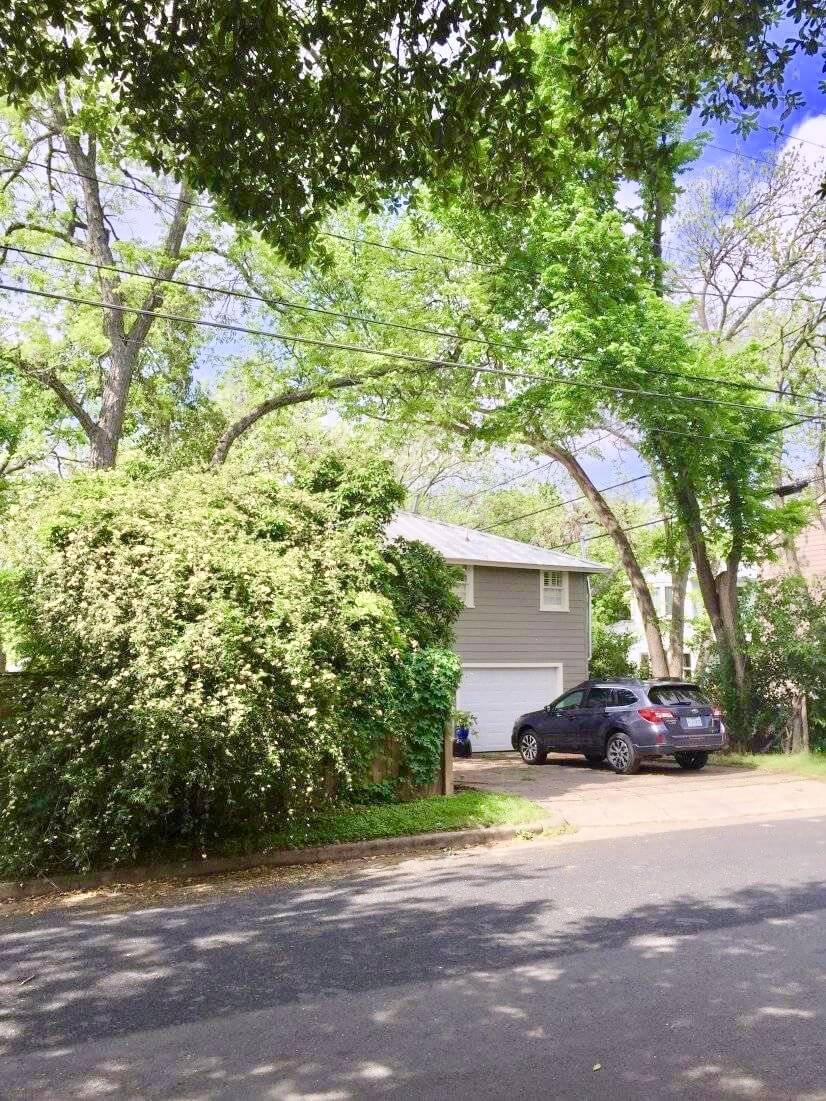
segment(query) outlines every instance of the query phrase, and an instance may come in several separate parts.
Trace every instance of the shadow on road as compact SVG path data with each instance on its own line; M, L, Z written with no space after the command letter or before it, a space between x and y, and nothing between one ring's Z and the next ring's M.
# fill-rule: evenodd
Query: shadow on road
M59 914L16 922L4 935L0 955L3 1001L0 1023L5 1070L0 1069L0 1093L44 1097L96 1092L145 1097L146 1073L162 1095L180 1097L252 1096L345 1098L388 1094L437 1097L446 1065L465 1083L457 1096L502 1097L532 1067L550 1075L546 1096L801 1097L826 1085L821 1058L824 957L802 962L797 953L823 941L826 882L815 879L792 887L754 886L711 899L688 896L639 906L613 915L573 918L546 895L549 871L492 858L466 874L462 897L454 897L456 870L447 865L415 880L396 870L347 877L334 884L261 892L205 904L119 913ZM786 1092L788 1059L799 1065L794 1092ZM58 1065L63 1085L52 1094Z

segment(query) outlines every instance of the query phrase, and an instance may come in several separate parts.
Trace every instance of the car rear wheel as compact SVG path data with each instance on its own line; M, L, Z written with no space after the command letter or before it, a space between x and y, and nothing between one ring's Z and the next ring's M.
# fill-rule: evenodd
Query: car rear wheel
M523 732L519 738L519 752L525 764L534 765L544 764L547 758L547 751L543 750L534 731L530 730Z
M630 738L625 733L617 733L610 737L606 749L606 759L611 768L618 774L632 774L639 769L641 761L634 745Z
M701 751L693 752L680 752L675 754L675 759L677 763L682 769L695 771L701 769L707 764L709 753Z

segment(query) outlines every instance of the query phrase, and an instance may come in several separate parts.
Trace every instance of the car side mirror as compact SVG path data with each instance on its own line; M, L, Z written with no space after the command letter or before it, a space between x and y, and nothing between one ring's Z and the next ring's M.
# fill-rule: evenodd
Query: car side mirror
M549 704L545 706L543 710L547 713L551 713L553 710L553 705L549 703Z

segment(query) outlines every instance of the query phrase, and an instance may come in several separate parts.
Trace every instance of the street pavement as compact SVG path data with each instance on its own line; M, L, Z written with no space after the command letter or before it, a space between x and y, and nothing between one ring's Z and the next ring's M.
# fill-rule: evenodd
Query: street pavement
M794 814L826 815L826 783L818 778L737 767L722 767L711 764L699 772L685 772L672 761L646 763L637 775L617 776L607 765L591 768L581 755L551 755L544 766L526 766L516 753L482 754L454 762L456 781L476 788L522 795L546 806L550 814L584 831L646 826L658 827L721 824L753 818L779 818Z
M0 1096L4 1098L269 1098L281 1101L343 1101L350 1098L585 1099L659 1098L826 1099L826 818L795 819L587 840L533 841L347 869L310 882L270 884L191 901L90 905L6 918L0 941Z

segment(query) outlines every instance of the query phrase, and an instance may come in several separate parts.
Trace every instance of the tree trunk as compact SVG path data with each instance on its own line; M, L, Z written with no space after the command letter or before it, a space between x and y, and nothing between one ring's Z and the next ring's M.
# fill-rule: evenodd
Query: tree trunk
M792 753L808 752L810 747L807 698L805 691L800 691L796 696L793 702L793 711L782 740L784 751Z
M304 387L296 387L266 400L236 420L227 427L217 442L211 460L211 466L221 466L225 462L230 450L236 441L262 419L275 411L326 397L332 392L359 386L370 380L377 380L390 373L394 368L389 366L372 369L359 376L343 376L324 380L317 384Z
M685 621L685 605L690 569L690 562L686 562L671 573L672 593L672 607L669 631L669 642L668 655L669 675L673 677L681 677L683 673L683 664Z
M181 184L172 220L168 228L163 248L165 259L157 271L158 283L153 283L140 306L144 313L136 315L131 326L127 327L122 284L111 245L97 171L97 145L94 135L88 135L86 150L59 100L56 96L53 105L56 123L70 159L80 179L83 192L87 250L97 266L101 301L113 308L103 310L103 328L109 344L109 365L103 379L99 416L96 423L83 425L91 443L90 465L97 470L114 468L123 428L134 370L154 321L152 314L163 302L163 281L173 276L180 262L182 246L191 208L191 191L186 183Z
M672 490L678 502L685 521L686 536L690 547L703 602L709 617L716 644L724 661L729 667L734 685L736 713L730 716L734 725L735 739L746 743L751 738L751 700L748 664L743 646L739 623L737 582L741 551L741 539L736 526L732 536L732 544L726 562L726 568L716 577L703 533L700 506L688 476L672 478Z
M591 505L598 519L615 543L624 570L629 580L641 614L652 673L653 677L665 677L669 676L668 661L658 618L651 593L630 541L610 506L573 455L563 447L553 444L541 437L526 436L525 441L537 450L559 462L575 481Z

